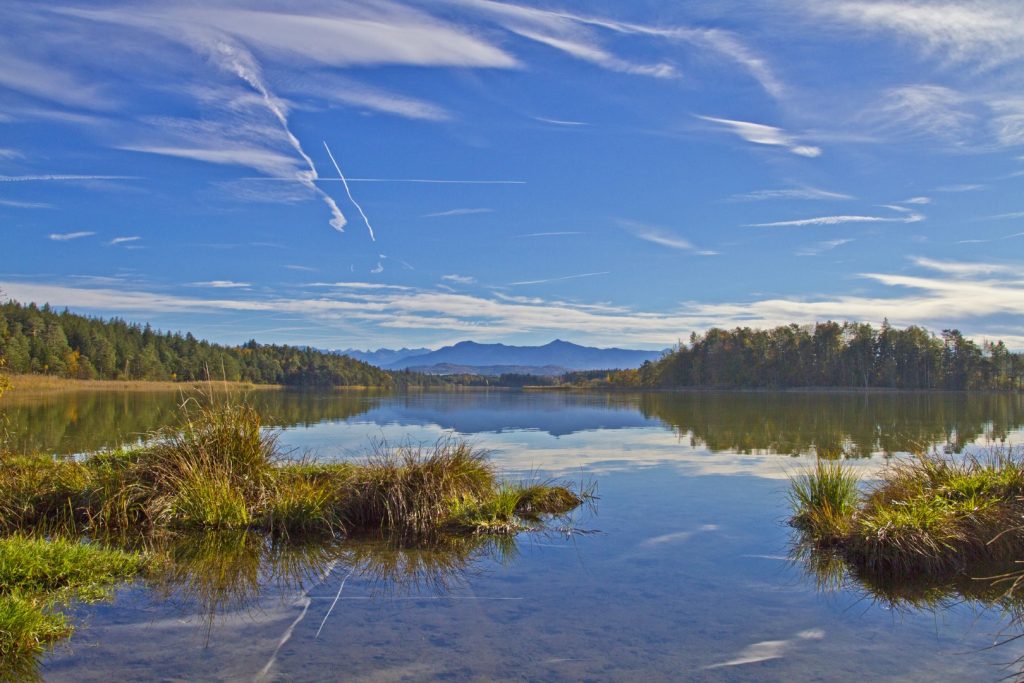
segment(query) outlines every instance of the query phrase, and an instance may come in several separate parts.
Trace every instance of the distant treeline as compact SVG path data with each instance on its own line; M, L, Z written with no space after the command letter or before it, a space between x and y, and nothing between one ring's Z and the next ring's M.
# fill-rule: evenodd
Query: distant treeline
M955 330L944 330L939 337L920 327L894 328L886 322L878 329L868 324L827 322L810 326L788 325L765 330L747 328L711 329L701 336L692 335L689 344L681 344L658 361L645 363L640 369L605 372L571 373L561 378L562 383L583 386L612 386L646 388L745 388L844 387L969 390L985 389L1020 390L1024 385L1024 354L1010 352L1002 342L977 344Z
M190 334L159 332L146 325L131 324L117 318L106 320L74 314L66 310L58 312L48 306L24 305L10 301L0 305L0 356L9 372L50 374L69 378L192 381L209 379L301 386L367 386L390 387L394 381L391 374L362 362L309 348L279 345L262 345L252 341L240 346L224 346L197 339Z

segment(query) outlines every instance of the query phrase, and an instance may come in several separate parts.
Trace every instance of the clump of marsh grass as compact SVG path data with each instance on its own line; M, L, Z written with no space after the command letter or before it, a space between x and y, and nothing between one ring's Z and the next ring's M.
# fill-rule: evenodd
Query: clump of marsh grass
M890 464L879 482L858 499L855 481L838 465L822 466L793 482L790 495L794 513L791 522L804 533L805 539L819 546L839 546L844 558L856 567L877 576L904 577L922 574L952 574L965 572L973 567L1017 558L1024 547L1024 452L999 447L981 455L951 456L923 453Z
M539 522L544 515L560 515L580 505L587 496L552 482L523 486L500 484L486 452L456 438L443 438L431 446L378 444L365 461L352 463L321 463L285 460L278 451L276 434L262 428L258 413L246 405L185 403L182 425L155 433L143 447L96 454L80 460L33 456L0 458L0 530L79 534L200 530L262 530L276 537L376 532L407 539L422 538L447 531L510 532L528 527L524 522Z
M349 528L363 530L376 529L406 537L423 537L439 531L447 524L454 501L486 499L495 495L496 476L486 451L474 448L468 442L445 437L428 449L410 444L391 446L385 443L376 445L374 453L353 471L340 504L340 514Z
M790 503L793 513L791 524L809 534L820 543L832 543L846 537L850 530L853 516L857 504L859 477L840 462L818 459L813 469L793 478L789 494Z
M483 498L464 498L453 501L449 525L455 528L470 530L476 533L497 534L512 534L538 525L545 515L560 516L578 507L586 500L593 497L592 492L582 491L578 494L567 486L548 482L530 484L501 483L490 495Z

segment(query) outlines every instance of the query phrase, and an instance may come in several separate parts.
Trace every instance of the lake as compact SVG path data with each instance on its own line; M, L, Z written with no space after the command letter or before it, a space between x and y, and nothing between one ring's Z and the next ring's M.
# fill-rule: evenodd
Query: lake
M49 681L167 680L540 681L696 680L701 681L998 680L1013 673L1024 642L990 646L1024 631L1013 618L1018 609L989 590L940 585L888 592L795 556L788 518L787 479L818 457L845 457L868 477L910 449L933 448L955 453L1024 442L1024 397L938 393L786 393L588 394L557 392L348 393L260 392L249 396L292 454L325 459L358 458L380 441L427 443L455 433L488 450L508 479L562 478L596 484L599 501L544 533L524 533L514 539L460 538L439 547L406 550L371 541L342 541L336 546L279 547L245 534L202 536L171 550L178 563L169 575L122 588L111 603L78 607L76 636L44 658L42 674ZM74 454L131 442L176 418L176 394L81 392L32 398L7 397L2 404L15 448Z

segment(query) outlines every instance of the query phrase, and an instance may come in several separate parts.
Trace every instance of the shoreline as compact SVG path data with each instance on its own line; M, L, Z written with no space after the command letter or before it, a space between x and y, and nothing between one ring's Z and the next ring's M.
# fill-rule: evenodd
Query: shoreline
M281 385L257 384L246 382L232 382L215 380L190 382L182 381L124 380L95 380L66 378L47 375L25 374L5 374L4 377L9 380L11 386L3 395L8 396L20 396L81 391L117 391L121 392L140 391L192 391L218 389L224 389L236 391L264 390L271 389L277 390L285 388Z

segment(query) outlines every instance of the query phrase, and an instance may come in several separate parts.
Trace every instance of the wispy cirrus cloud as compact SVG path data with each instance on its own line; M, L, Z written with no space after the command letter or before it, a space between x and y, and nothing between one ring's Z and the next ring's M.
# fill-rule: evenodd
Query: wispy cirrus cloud
M473 215L492 213L494 210L490 208L457 208L448 210L424 214L420 217L427 218L450 217L458 216Z
M794 255L807 257L816 256L854 241L852 238L839 238L841 239L828 240L815 243L804 247L798 250Z
M796 199L801 200L848 200L855 199L852 195L805 186L806 187L757 190L732 196L731 199L738 201L754 201Z
M112 246L136 242L142 239L140 236L121 236L119 237L115 237L107 243Z
M113 175L86 175L64 174L45 174L41 175L0 175L0 182L79 182L98 181L121 180L136 180L141 179L137 176Z
M864 215L841 215L823 216L801 219L788 220L760 223L747 224L747 227L800 227L826 225L837 225L851 223L915 223L925 220L925 216L912 212L900 217L891 217Z
M1024 299L1024 264L1007 262L996 264L918 258L910 262L919 274L864 272L859 276L878 291L856 294L825 294L715 302L684 301L668 312L652 312L620 306L571 302L542 297L484 296L372 283L324 283L320 291L292 297L259 295L211 298L184 296L141 288L88 287L16 280L0 281L0 289L13 298L114 314L194 311L199 312L284 313L307 317L322 327L357 322L384 335L390 332L419 335L422 340L471 333L481 338L496 339L526 331L539 334L573 330L579 338L594 343L669 344L691 332L718 326L768 326L829 320L890 321L896 325L919 324L936 330L956 325L967 335L1003 338L1016 348L1024 348L1024 336L1014 332L1024 320L1021 304Z
M50 240L59 242L68 241L94 236L96 233L92 231L75 231L77 232L59 233L52 233L47 236Z
M571 236L585 234L583 231L548 231L546 232L537 232L514 235L513 238L530 238L543 237L566 236Z
M40 202L29 202L17 200L4 199L0 199L0 206L24 209L51 209L56 207L51 204Z
M251 283L243 282L239 282L228 280L213 280L209 281L202 281L189 283L189 286L194 287L221 289L248 289L252 287Z
M616 20L612 18L582 14L565 10L545 9L491 0L454 0L455 4L473 9L495 18L504 28L610 70L666 78L678 76L675 65L670 61L642 64L620 58L609 52L593 29L610 36L642 38L688 47L705 59L710 56L739 67L773 97L783 98L787 89L766 58L742 41L738 35L720 28L688 25L656 25Z
M473 284L477 281L475 277L455 274L448 274L440 276L442 281L451 282L458 284Z
M718 252L697 247L689 240L658 227L631 220L621 220L617 222L638 239L662 246L677 250L691 252L703 256L711 256L718 255Z
M713 123L730 132L744 140L758 145L777 146L782 147L796 155L810 158L819 157L823 153L820 147L800 143L792 136L780 128L764 124L700 115L696 115L699 119Z
M917 2L831 0L807 4L810 11L867 31L887 31L914 42L923 52L951 64L972 63L984 70L1024 58L1024 7L1015 2L975 1L968 3L942 2Z

